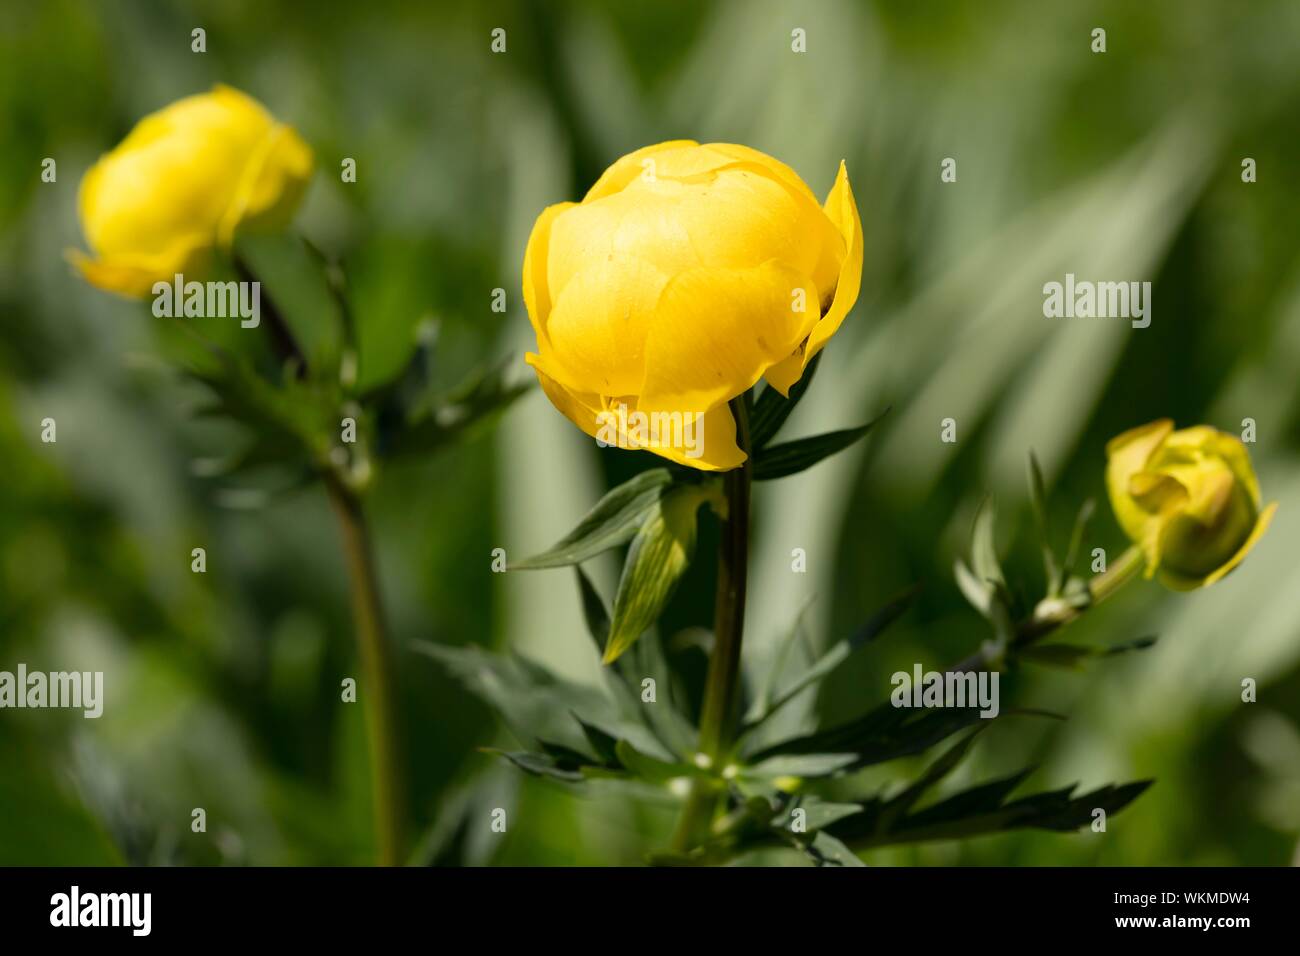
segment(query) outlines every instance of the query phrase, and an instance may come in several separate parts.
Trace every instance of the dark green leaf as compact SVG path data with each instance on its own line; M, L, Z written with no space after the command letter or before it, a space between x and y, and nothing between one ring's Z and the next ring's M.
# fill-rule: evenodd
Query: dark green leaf
M755 452L753 479L757 481L779 479L802 471L848 447L863 437L889 412L887 408L882 414L864 425L849 429L826 433L776 445Z
M978 708L911 708L895 707L887 701L856 720L776 744L751 756L750 761L759 762L775 755L811 753L855 753L856 758L851 766L857 768L917 754L951 735L981 720Z
M881 608L861 627L847 638L836 643L815 663L796 678L765 708L746 721L744 733L753 729L803 691L824 679L859 649L872 641L909 608L919 592L919 588L913 587Z
M788 399L770 385L765 387L755 403L750 418L750 437L752 449L762 449L775 437L810 385L821 359L821 352L811 360L800 379L790 388Z
M598 652L603 654L607 641L610 625L610 619L604 603L592 582L580 566L575 565L574 569L578 580L584 619L589 633L597 647Z
M1069 669L1080 669L1088 660L1116 655L1147 648L1155 644L1156 637L1146 637L1123 644L1108 647L1062 643L1033 644L1016 651L1017 657L1035 663Z
M704 775L704 770L689 764L661 760L643 753L624 740L619 740L616 745L616 755L620 764L637 777L653 783L663 783L680 777Z

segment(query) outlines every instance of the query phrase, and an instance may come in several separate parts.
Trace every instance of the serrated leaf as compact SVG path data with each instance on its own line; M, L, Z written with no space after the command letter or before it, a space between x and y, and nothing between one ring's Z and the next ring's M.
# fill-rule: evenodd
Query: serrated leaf
M1126 807L1149 786L1152 781L1140 781L1120 786L1110 785L1073 797L1074 787L1041 793L1009 802L1005 799L1031 771L1024 771L971 788L900 820L890 829L881 828L879 815L870 808L863 814L832 825L830 829L838 838L858 849L907 843L958 839L1025 828L1036 828L1065 832L1089 825L1097 808L1111 815Z
M667 468L652 468L609 491L579 523L575 529L546 551L518 562L509 562L510 570L527 570L559 567L576 564L632 540L648 517L658 507L661 496L673 481Z
M858 768L916 754L983 719L997 719L980 717L978 708L901 708L885 702L856 720L785 741L763 749L749 759L757 762L779 755L810 753L854 753L856 757L851 767Z
M571 715L576 712L586 721L621 739L628 739L644 751L668 754L667 750L641 720L624 715L610 695L595 687L567 680L520 654L498 655L476 646L456 647L421 641L412 645L417 652L429 656L443 666L471 692L489 704L518 738L525 741L545 740L579 750L588 745L588 739Z
M777 434L806 392L820 363L822 353L818 353L809 364L798 381L790 388L788 399L770 385L765 387L755 403L750 418L750 440L753 449L761 450Z
M975 739L989 725L986 723L978 726L928 766L922 775L895 797L891 798L883 807L881 824L884 829L890 829L894 822L909 811L926 791L935 786L957 766L969 751Z
M626 559L615 599L610 629L602 662L613 663L656 621L690 562L695 546L697 524L696 511L708 494L704 487L693 485L674 485L663 492L645 517L633 540Z
M754 453L753 480L758 481L778 479L803 471L824 459L848 447L865 436L889 411L888 407L881 415L863 425L854 428L826 433L772 446Z

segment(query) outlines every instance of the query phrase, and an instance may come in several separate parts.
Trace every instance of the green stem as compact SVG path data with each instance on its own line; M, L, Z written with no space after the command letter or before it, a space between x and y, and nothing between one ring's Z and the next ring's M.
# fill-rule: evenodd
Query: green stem
M1109 598L1139 573L1144 565L1144 558L1138 546L1131 546L1105 571L1093 577L1088 584L1091 600L1085 607L1079 608L1060 600L1043 601L1035 610L1033 615L1021 623L1017 629L1011 648L1003 648L996 651L992 661L988 651L982 649L950 668L949 671L961 672L1001 666L996 662L1006 653L1014 654L1015 650L1032 644L1079 618L1084 612Z
M730 401L738 445L747 457L743 466L724 473L723 482L728 511L722 525L715 604L714 643L706 678L700 721L699 761L716 772L730 755L738 717L740 667L747 578L752 462L749 423L749 392ZM705 836L716 810L719 787L716 780L697 779L693 784L673 839L674 849L684 853Z
M397 709L395 667L387 635L369 531L360 498L336 473L326 470L324 480L329 499L339 521L349 572L353 613L362 670L362 688L371 761L371 780L379 866L400 866L405 860L405 803Z
M1135 575L1144 565L1143 554L1137 546L1133 545L1102 573L1094 577L1089 583L1093 606L1100 603L1117 591Z

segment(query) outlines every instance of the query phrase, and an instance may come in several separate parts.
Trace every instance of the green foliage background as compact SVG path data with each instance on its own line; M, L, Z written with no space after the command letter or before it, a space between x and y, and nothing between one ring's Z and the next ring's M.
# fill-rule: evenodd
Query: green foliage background
M372 857L361 708L339 704L339 680L357 672L337 533L318 486L228 488L193 467L229 448L231 429L191 415L201 395L159 362L158 328L145 309L92 290L71 274L63 250L80 245L75 198L79 175L147 112L220 80L257 96L314 145L320 166L299 225L347 263L361 329L362 379L379 382L404 363L421 320L438 320L435 378L452 384L476 366L509 356L519 378L530 335L518 289L522 248L543 205L580 196L609 161L638 146L674 137L744 142L786 160L822 195L846 158L868 244L862 296L787 432L790 436L858 424L891 403L895 411L863 445L805 474L758 487L747 654L764 655L796 624L811 648L843 635L912 582L924 585L917 607L790 721L852 716L887 696L892 671L956 661L986 636L950 578L980 498L996 495L1013 578L1038 580L1022 466L1031 447L1043 462L1059 536L1082 498L1101 495L1105 439L1161 415L1236 431L1245 416L1259 423L1254 454L1267 499L1282 502L1275 525L1242 569L1209 591L1179 596L1142 582L1077 625L1071 639L1113 642L1158 632L1158 645L1072 673L1027 670L1007 682L1003 702L1066 712L1068 723L1003 720L980 740L953 786L1038 763L1035 786L1154 777L1158 783L1100 834L1026 833L868 853L870 864L1279 864L1296 861L1300 821L1300 273L1295 127L1300 111L1300 7L1288 0L1037 3L733 2L192 2L3 2L0 22L0 668L106 670L108 705L98 722L55 711L0 711L0 863L362 863ZM371 500L383 582L398 640L411 791L426 863L633 864L667 837L672 806L573 796L473 750L510 741L486 709L408 645L419 640L517 649L578 680L596 672L570 573L490 574L492 548L520 557L557 540L610 484L647 466L646 457L596 448L533 391L490 430L436 456L383 471ZM1040 287L1070 271L1082 278L1154 280L1153 325L1139 334L1120 322L1043 319ZM674 598L663 630L667 648L689 674L704 670L689 628L709 621L713 572L702 559ZM1120 533L1102 506L1089 543L1118 554ZM309 323L318 290L283 288ZM491 808L509 809L508 834L489 833ZM960 442L940 444L938 422L957 418ZM617 569L612 560L591 570L608 595ZM712 555L717 527L704 521L697 555ZM208 574L189 572L190 548L207 548ZM1258 680L1259 703L1239 703L1241 678ZM939 161L957 158L958 183L939 183ZM489 31L507 29L508 54L489 53ZM357 159L358 183L338 182L342 157ZM207 809L209 833L190 833L191 808ZM883 786L914 768L892 764L874 772ZM45 156L58 159L58 183L39 182ZM808 54L790 53L792 28L807 30ZM1108 52L1089 52L1094 26L1108 30ZM1258 160L1259 182L1240 182L1244 156ZM45 416L58 420L57 444L39 442ZM189 51L193 27L207 29L207 54ZM808 552L808 574L789 572L794 547ZM490 311L496 286L508 289L509 312Z

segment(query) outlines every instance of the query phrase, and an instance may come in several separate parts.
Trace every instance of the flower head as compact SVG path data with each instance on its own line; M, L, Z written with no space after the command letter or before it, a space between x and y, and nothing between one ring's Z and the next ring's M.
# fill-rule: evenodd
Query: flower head
M705 470L731 469L743 463L728 402L764 378L784 395L841 324L858 296L863 250L860 220L843 163L824 206L789 166L746 146L675 141L647 147L620 158L601 176L580 203L565 202L543 210L532 230L524 260L524 296L539 350L527 356L551 402L584 431L596 437L607 435L614 412L640 414L650 427L620 431L618 444L647 449L676 462ZM702 440L686 454L674 428L655 429L655 416L696 415Z
M313 168L312 152L293 129L277 122L257 101L231 87L218 85L210 92L186 97L142 119L116 148L100 158L82 179L78 198L81 223L92 257L73 252L72 259L89 283L129 297L145 297L156 281L171 279L177 273L203 272L212 248L228 248L238 227L278 228L286 223L297 207Z
M1123 433L1107 443L1107 486L1115 516L1128 537L1141 548L1146 560L1148 578L1159 572L1162 581L1176 590L1187 590L1215 583L1238 565L1264 533L1276 508L1276 503L1261 509L1260 489L1246 449L1240 439L1203 425L1175 431L1173 421L1162 419Z

